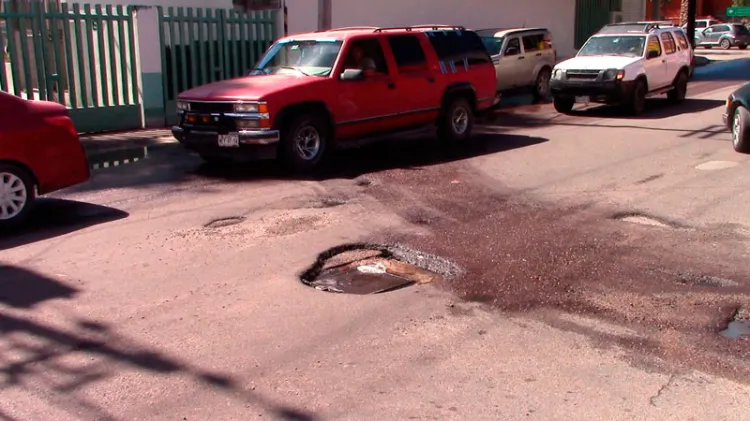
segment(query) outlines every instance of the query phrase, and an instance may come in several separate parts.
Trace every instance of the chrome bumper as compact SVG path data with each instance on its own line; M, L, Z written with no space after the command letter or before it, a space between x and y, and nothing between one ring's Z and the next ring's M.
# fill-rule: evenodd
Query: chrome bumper
M280 142L280 132L277 130L238 130L239 143L245 145L268 145ZM218 139L219 132L186 129L179 126L173 126L171 131L175 139L183 143L187 142L192 143L195 141L210 141L216 144Z

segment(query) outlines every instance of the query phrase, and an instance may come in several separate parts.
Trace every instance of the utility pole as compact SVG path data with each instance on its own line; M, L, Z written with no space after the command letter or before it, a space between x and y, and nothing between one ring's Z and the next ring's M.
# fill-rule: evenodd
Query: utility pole
M651 0L651 16L652 20L661 20L661 6L662 0Z
M688 0L687 17L687 36L690 43L695 49L695 23L697 11L697 0Z
M332 4L331 0L318 0L318 31L327 30L331 29L332 22Z

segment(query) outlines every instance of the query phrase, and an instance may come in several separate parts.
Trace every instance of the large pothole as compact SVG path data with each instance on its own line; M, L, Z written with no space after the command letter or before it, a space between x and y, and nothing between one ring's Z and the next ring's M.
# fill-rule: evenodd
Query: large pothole
M319 254L314 264L300 275L300 280L305 284L319 290L331 292L361 295L374 294L392 291L413 285L433 282L439 279L449 279L461 273L461 269L448 260L399 245L383 245L367 243L355 243L334 247Z
M737 339L744 337L750 337L750 307L739 307L736 311L732 319L728 324L726 329L720 332L720 334L728 338Z

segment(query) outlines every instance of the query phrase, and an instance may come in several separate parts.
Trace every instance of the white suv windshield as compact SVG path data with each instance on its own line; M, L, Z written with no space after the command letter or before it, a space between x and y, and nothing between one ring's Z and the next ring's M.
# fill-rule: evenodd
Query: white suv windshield
M577 56L616 55L638 57L643 55L646 40L646 36L613 36L596 36L589 39L579 51Z
M291 40L278 42L272 46L259 62L256 68L250 73L251 75L281 73L294 73L312 76L326 76L330 74L342 45L342 41L334 40Z

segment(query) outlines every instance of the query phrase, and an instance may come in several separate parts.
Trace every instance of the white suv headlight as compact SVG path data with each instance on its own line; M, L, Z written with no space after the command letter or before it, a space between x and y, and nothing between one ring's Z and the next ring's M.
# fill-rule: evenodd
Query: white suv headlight
M183 101L179 101L176 103L176 107L178 111L190 111L190 103L188 102Z
M609 69L605 71L604 75L604 79L607 80L615 80L613 79L622 80L624 77L625 71L620 69Z
M554 69L552 75L553 79L562 79L564 74L564 70L560 69Z

